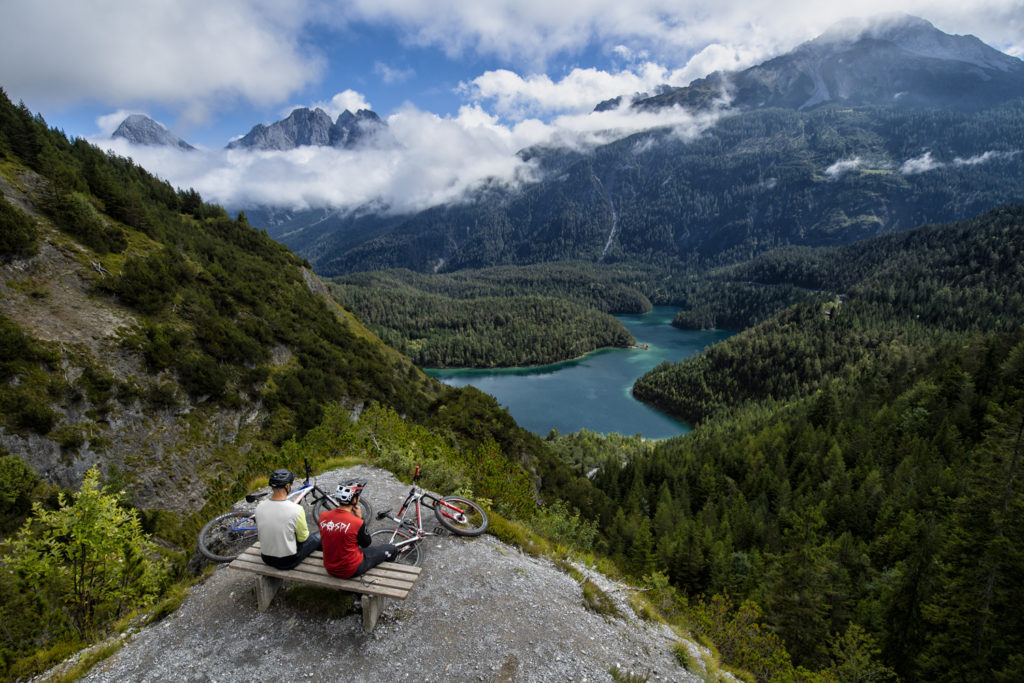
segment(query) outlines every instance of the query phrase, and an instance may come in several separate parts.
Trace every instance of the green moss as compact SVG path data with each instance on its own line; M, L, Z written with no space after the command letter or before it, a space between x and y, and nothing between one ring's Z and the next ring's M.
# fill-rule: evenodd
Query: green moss
M584 579L582 586L583 605L588 609L607 618L619 618L622 616L620 612L612 599L595 583L589 579Z

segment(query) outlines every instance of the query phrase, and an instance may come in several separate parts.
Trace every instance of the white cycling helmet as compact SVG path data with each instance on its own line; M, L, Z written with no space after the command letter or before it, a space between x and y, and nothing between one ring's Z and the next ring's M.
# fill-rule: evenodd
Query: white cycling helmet
M363 482L353 481L347 481L338 485L336 492L335 497L341 505L351 505L363 489Z

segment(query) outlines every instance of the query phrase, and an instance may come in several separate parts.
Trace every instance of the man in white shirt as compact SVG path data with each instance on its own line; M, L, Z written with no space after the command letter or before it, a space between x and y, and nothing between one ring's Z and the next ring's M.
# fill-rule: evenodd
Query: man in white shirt
M310 534L303 508L298 504L287 499L295 476L287 469L278 469L271 474L269 483L272 489L271 497L261 502L256 508L255 516L263 561L270 566L280 569L291 569L299 564L312 552L321 548L320 531Z

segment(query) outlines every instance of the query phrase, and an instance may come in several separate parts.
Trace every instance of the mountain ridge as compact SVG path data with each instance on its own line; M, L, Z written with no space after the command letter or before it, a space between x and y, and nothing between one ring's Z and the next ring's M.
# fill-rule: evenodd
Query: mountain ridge
M539 171L539 179L511 190L490 186L455 202L404 215L320 210L291 213L244 207L270 234L310 261L325 276L392 267L427 272L562 260L726 263L777 246L839 244L925 223L964 219L1002 204L1024 201L1024 88L1024 62L985 45L976 38L944 34L922 18L904 16L896 20L854 27L841 25L785 54L734 75L719 73L633 104L638 109L716 107L716 118L697 136L683 139L670 128L652 128L585 151L533 148L519 154ZM723 93L732 89L732 106L722 109Z
M715 72L686 86L633 103L640 110L679 105L700 108L713 107L723 97L740 110L768 107L781 107L801 110L831 102L856 105L896 103L905 106L941 106L974 109L992 106L1024 93L1024 61L1000 52L974 37L945 34L923 18L908 15L885 15L869 20L849 20L835 24L819 36L786 53L739 72Z
M323 146L350 149L362 145L383 141L387 134L387 124L372 110L360 109L354 114L347 109L340 114L334 122L322 108L312 109L302 107L294 109L285 119L269 125L257 124L245 135L228 143L226 149L245 149L285 151L302 146Z

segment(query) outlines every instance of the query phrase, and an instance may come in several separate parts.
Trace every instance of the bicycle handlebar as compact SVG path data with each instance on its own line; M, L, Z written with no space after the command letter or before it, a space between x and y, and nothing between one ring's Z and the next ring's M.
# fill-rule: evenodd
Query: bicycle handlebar
M420 467L421 466L417 465L415 467L413 479L414 482L418 481L418 480L420 476Z

